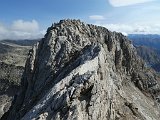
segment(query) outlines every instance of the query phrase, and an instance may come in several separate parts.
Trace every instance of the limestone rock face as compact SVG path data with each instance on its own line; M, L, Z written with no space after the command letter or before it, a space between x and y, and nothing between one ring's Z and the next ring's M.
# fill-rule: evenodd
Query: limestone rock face
M58 23L54 24L48 28L47 33L43 39L31 50L30 50L25 69L21 83L22 87L20 93L16 96L8 113L5 114L2 119L13 120L88 120L159 120L160 114L159 104L160 98L159 93L160 89L159 84L159 79L153 71L145 67L144 63L137 55L136 50L128 39L120 33L112 32L103 27L86 24L77 20L62 20Z

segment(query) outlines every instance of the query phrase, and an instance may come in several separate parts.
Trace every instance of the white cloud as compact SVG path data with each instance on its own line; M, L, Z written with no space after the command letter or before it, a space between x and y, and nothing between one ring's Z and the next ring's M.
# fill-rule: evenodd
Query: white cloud
M112 6L117 7L126 6L133 5L141 3L151 2L152 1L156 1L154 0L109 0L109 2Z
M101 15L92 15L88 17L92 20L105 20L105 17Z
M36 20L28 21L20 20L16 20L15 22L14 20L10 26L7 26L1 23L0 26L0 40L5 39L34 39L43 37L45 32L43 31L45 30L40 30L39 27L39 25L37 21Z
M112 31L123 32L121 33L130 34L160 34L160 24L158 23L159 24L155 23L156 24L150 23L144 23L146 24L138 23L135 23L131 24L98 24L102 26L103 26Z
M18 31L32 32L35 32L39 30L39 26L37 21L35 20L29 21L17 20L15 21L14 21L12 25L12 29Z
M8 31L7 30L3 24L0 24L0 34L4 34Z

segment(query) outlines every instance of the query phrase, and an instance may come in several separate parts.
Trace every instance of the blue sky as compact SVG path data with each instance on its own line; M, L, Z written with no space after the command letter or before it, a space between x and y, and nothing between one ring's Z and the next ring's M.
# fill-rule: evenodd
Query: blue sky
M42 37L47 29L53 22L57 22L61 19L71 18L74 19L80 19L85 22L99 25L104 26L113 31L117 31L126 34L133 33L156 34L160 34L160 0L1 0L0 9L0 39L26 39Z

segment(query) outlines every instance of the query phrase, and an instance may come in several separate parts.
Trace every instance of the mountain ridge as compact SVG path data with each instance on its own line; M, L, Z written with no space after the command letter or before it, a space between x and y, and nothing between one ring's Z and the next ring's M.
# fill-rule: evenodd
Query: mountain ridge
M137 50L138 54L139 55L141 56L148 66L152 67L156 72L159 72L160 70L160 45L159 47L160 41L160 35L150 34L142 35L144 34L130 34L132 35L128 35L128 36L132 41Z
M160 35L156 34L145 34L147 35L143 34L129 34L128 37L130 39L134 42L132 43L139 46L146 46L150 47L154 49L158 49L159 51L160 47L160 44L159 46L160 42Z
M34 119L51 120L66 119L70 120L74 119L81 120L91 120L104 119L113 120L117 119L122 120L142 120L159 119L159 110L158 106L159 96L159 80L154 72L147 69L142 59L137 56L136 50L127 37L123 36L121 33L111 32L105 28L84 23L78 20L62 20L58 23L54 24L48 28L47 33L43 39L31 50L30 50L25 69L21 82L21 91L16 97L8 113L5 114L2 119L15 120L21 119L23 120Z

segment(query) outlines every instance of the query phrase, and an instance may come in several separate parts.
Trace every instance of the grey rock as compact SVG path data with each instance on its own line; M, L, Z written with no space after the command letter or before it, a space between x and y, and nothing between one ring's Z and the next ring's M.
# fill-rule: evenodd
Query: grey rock
M128 39L120 33L112 32L103 27L93 25L89 25L79 21L80 20L62 20L58 23L54 24L48 28L47 33L45 36L30 52L27 60L25 69L22 80L22 86L20 94L16 97L8 113L5 114L2 119L13 120L88 120L159 120L159 104L156 100L159 95L159 80L155 73L144 66L144 62L137 55L136 50Z

